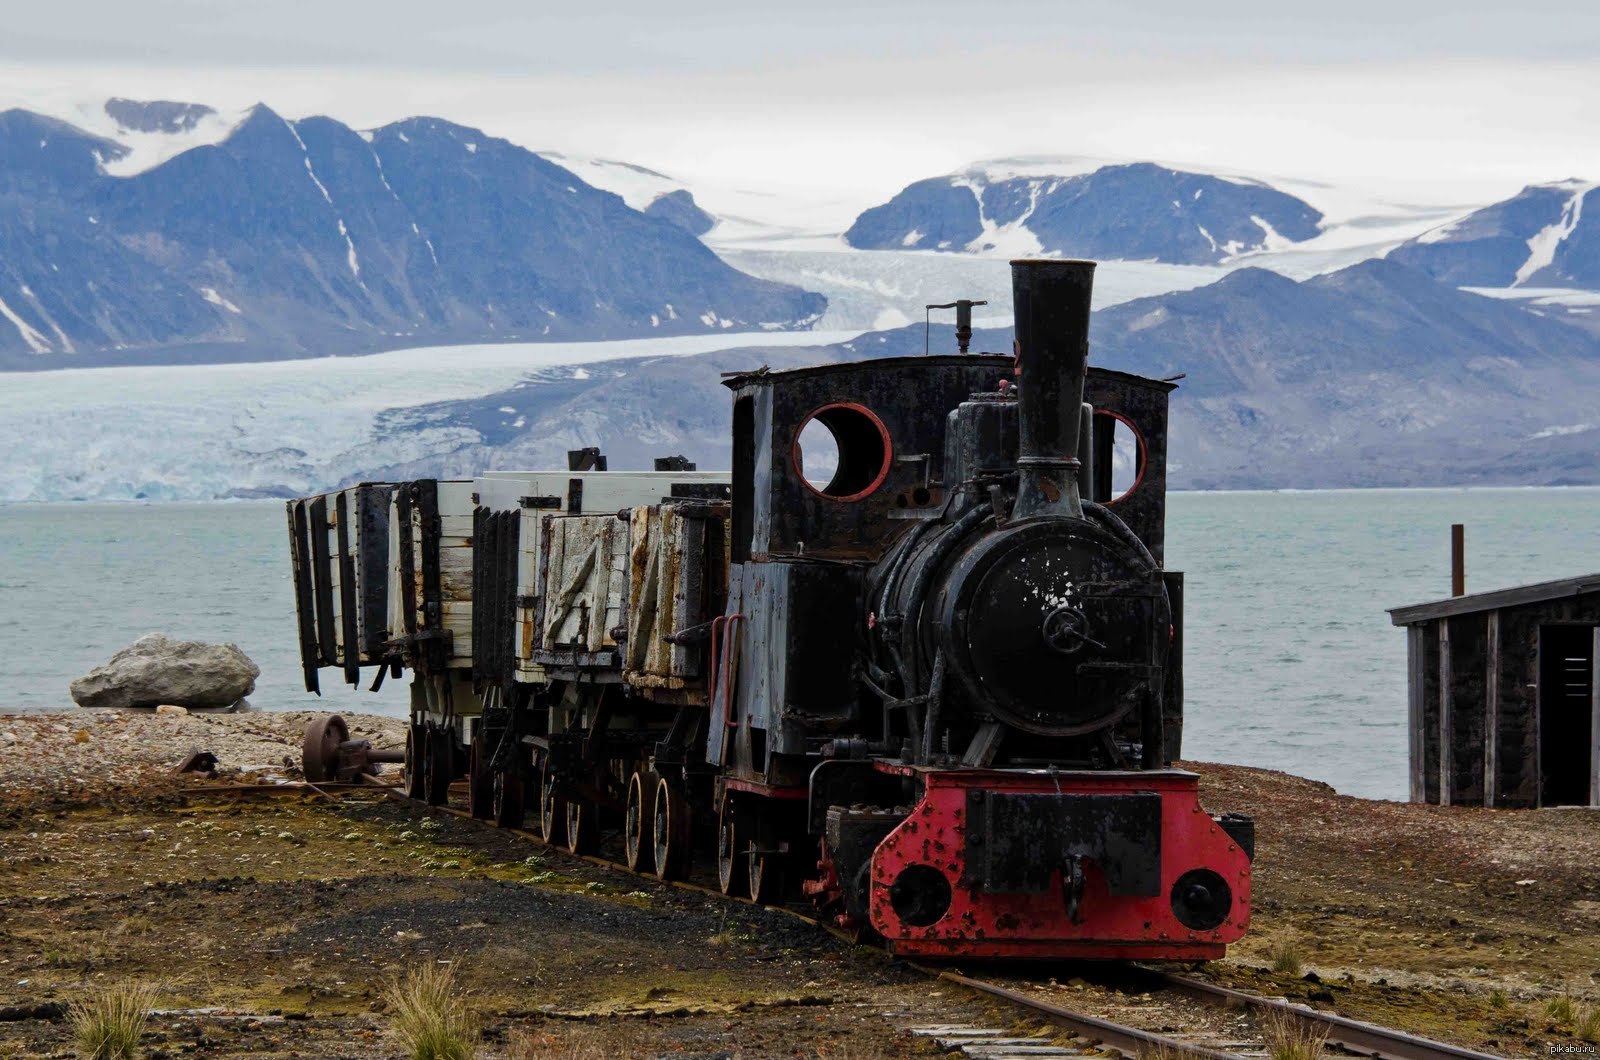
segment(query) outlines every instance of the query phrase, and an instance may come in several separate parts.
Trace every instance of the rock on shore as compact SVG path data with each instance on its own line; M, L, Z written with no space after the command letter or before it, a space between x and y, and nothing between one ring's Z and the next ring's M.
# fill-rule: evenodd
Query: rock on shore
M216 645L170 638L158 632L143 636L114 655L108 663L93 670L71 683L71 694L77 705L87 708L135 709L170 704L192 709L228 709L253 691L260 669L234 643Z

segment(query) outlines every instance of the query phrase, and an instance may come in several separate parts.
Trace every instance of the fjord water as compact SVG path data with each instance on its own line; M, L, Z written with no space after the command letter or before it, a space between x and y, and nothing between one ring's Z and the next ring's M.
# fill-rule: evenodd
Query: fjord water
M1467 524L1469 592L1600 570L1600 488L1188 493L1171 496L1166 565L1186 573L1185 757L1278 769L1328 782L1344 793L1381 798L1406 797L1405 640L1383 609L1448 595L1448 525ZM391 681L377 696L345 687L335 671L323 671L324 694L319 700L301 688L283 508L279 502L221 504L77 504L0 506L0 712L70 709L69 681L145 632L236 642L263 668L252 702L261 709L406 710L405 684Z

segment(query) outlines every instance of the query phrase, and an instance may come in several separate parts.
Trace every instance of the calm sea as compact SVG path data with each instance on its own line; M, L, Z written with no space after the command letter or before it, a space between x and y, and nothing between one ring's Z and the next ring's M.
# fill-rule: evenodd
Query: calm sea
M1326 781L1348 794L1403 799L1406 781L1404 636L1389 624L1384 608L1438 598L1448 593L1448 527L1453 521L1467 524L1469 592L1600 570L1600 489L1179 493L1171 498L1167 565L1186 572L1186 756L1274 768ZM281 502L218 504L0 506L0 710L56 710L71 707L68 682L141 634L159 629L174 636L237 642L263 669L253 701L261 709L360 709L399 714L406 708L403 683L390 684L376 696L339 685L336 673L325 671L322 699L304 693L300 680Z

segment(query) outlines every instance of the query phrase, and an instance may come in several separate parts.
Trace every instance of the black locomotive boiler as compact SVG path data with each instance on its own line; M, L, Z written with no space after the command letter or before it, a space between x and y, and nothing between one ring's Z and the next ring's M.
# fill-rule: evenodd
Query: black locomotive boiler
M414 795L442 803L462 777L473 813L513 825L534 811L546 838L585 853L617 837L631 867L681 879L704 853L724 890L772 902L803 892L839 924L882 939L898 954L1202 959L1220 956L1249 924L1252 822L1201 809L1196 774L1171 767L1181 744L1182 575L1163 569L1167 398L1173 384L1087 367L1092 262L1014 261L1015 351L894 358L734 375L731 474L702 473L675 457L650 472L608 471L595 450L572 453L566 472L495 472L471 481L369 484L288 506L307 687L322 666L413 673L407 780ZM1112 438L1119 427L1134 439L1135 482L1112 497ZM821 428L837 453L826 474L806 468L807 436ZM336 769L332 741L320 768Z

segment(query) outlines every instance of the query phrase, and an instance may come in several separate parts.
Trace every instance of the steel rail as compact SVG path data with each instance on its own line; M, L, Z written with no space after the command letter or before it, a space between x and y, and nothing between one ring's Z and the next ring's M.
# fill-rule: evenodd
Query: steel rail
M1393 1060L1500 1060L1495 1055L1429 1039L1335 1014L1297 1006L1280 999L1262 996L1159 970L1149 970L1165 985L1176 991L1213 1005L1242 1005L1253 1010L1284 1013L1327 1032L1327 1042L1362 1055Z
M1133 1055L1182 1055L1217 1060L1229 1060L1233 1055L1193 1043L1079 1013L992 982L971 978L952 971L942 970L908 962L916 970L945 981L1019 1005L1046 1017L1053 1023Z
M1281 1013L1327 1033L1326 1042L1360 1055L1389 1060L1501 1060L1493 1055L1376 1025L1137 964L1130 964L1157 985L1209 1005ZM596 855L577 854L531 830L494 824L455 806L434 804L407 794L399 785L368 777L357 783L313 785L308 783L218 785L186 789L185 793L213 794L225 792L262 793L275 790L319 795L340 802L327 791L375 790L422 809L437 812L505 832L588 863L689 892L780 912L854 944L857 940L851 934L790 907L766 905L691 881L667 880ZM1205 1046L1080 1013L1005 986L903 959L905 965L921 973L1031 1010L1060 1026L1131 1054L1177 1055L1215 1060L1234 1056Z

